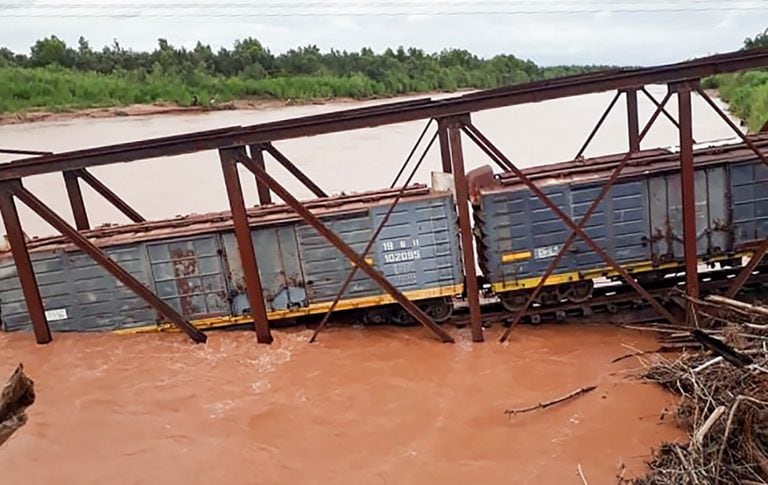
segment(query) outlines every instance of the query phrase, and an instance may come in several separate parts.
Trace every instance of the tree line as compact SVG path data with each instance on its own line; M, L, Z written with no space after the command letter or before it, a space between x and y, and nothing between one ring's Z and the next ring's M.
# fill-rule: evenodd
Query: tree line
M315 45L296 48L276 55L255 38L236 41L232 48L214 49L200 42L192 49L174 46L162 38L152 51L136 51L125 48L117 42L95 50L83 36L74 47L54 35L34 42L28 54L14 52L7 48L0 48L0 110L11 111L34 107L78 107L163 101L184 105L251 97L278 99L309 99L342 97L365 98L434 91L453 91L464 88L490 88L584 72L600 68L596 66L566 66L542 67L513 55L498 55L486 60L463 49L447 49L437 53L428 53L421 49L399 47L378 53L367 47L355 52L334 50L323 52ZM16 89L9 87L9 83L24 84ZM59 97L45 86L56 88Z

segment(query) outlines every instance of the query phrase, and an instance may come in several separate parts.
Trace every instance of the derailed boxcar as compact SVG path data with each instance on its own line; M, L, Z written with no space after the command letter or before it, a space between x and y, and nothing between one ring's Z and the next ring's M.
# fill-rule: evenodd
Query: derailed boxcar
M679 160L675 155L652 153L634 161L608 193L584 228L585 232L612 257L640 279L654 279L681 268L683 261L683 239ZM510 174L494 178L487 167L469 174L472 190L479 263L484 276L507 309L514 311L522 306L570 235L570 229L524 185ZM698 254L701 262L737 265L749 247L768 236L768 168L742 148L698 150L696 154L695 190L696 200ZM563 165L563 173L557 170L543 171L536 182L556 205L577 222L585 215L620 158L596 160L594 168ZM543 305L555 304L565 299L580 303L590 297L596 278L615 276L615 272L581 239L577 239L546 283L536 302Z
M249 321L243 272L229 213L216 213L155 222L106 227L84 233L109 256L198 327L216 327ZM450 316L451 298L464 290L455 206L450 192L433 192L421 185L406 190L367 258L390 282L439 321ZM353 266L342 254L284 205L251 208L248 213L269 320L279 320L326 312ZM132 331L165 326L157 313L88 257L59 237L29 240L30 253L51 329L61 331L116 330ZM362 252L395 198L396 192L391 190L341 196L308 202L307 206L358 253ZM391 298L360 270L340 301L339 310L362 309L362 316L372 321L406 320ZM9 252L0 255L0 319L4 331L26 328L31 325L12 257Z

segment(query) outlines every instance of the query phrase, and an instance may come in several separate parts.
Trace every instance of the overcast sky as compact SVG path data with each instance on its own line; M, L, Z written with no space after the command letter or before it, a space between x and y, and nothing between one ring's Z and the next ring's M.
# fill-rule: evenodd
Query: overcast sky
M54 34L74 44L81 34L99 48L117 38L123 46L139 50L152 49L160 36L166 38L173 44L191 47L199 40L215 47L230 46L237 39L249 36L257 38L276 53L301 45L315 44L324 50L331 48L355 50L367 45L378 51L387 47L414 46L430 51L451 47L464 48L485 57L500 53L512 54L543 64L581 64L652 65L738 49L744 39L768 28L768 1L650 0L485 0L404 0L357 2L349 0L333 1L270 0L266 2L214 0L165 0L161 2L142 0L48 0L42 1L0 0L0 45L25 53L36 39Z

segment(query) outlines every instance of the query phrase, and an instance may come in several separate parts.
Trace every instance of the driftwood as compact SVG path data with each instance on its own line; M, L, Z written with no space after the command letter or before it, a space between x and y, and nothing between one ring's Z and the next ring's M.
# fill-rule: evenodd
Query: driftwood
M11 435L24 425L27 421L26 409L35 402L34 382L23 373L23 366L19 364L0 394L0 446L11 437Z
M538 404L523 408L509 409L504 411L505 414L511 416L540 409L545 409L549 407L569 400L593 391L598 386L589 386L587 387L582 387L563 396L549 401L538 403Z
M739 483L747 485L768 483L768 341L768 307L744 303L711 295L704 300L692 300L699 317L705 324L703 328L689 329L683 334L668 333L659 337L662 342L681 343L692 340L701 344L701 351L685 351L671 360L662 358L646 363L644 376L681 397L676 412L677 421L689 432L690 443L664 443L649 463L651 471L631 482L637 485L720 485Z

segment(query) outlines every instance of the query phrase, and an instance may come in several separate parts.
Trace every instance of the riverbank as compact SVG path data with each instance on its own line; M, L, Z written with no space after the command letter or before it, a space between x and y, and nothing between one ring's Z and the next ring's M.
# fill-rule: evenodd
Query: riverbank
M725 102L729 104L730 112L744 122L751 132L757 132L768 127L768 71L750 71L748 72L715 76L705 81L703 85L709 89L714 89Z
M81 119L100 119L145 116L180 115L188 115L201 114L221 111L277 109L290 106L299 106L336 104L341 105L360 102L360 100L349 98L336 98L330 99L288 100L283 101L275 100L237 100L212 106L184 106L172 103L164 102L149 104L134 104L126 106L120 106L76 109L57 111L37 109L16 113L0 114L0 126L44 122L60 122ZM425 97L443 93L425 93ZM375 99L389 99L387 98L371 98Z

